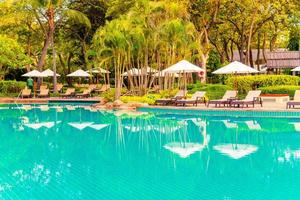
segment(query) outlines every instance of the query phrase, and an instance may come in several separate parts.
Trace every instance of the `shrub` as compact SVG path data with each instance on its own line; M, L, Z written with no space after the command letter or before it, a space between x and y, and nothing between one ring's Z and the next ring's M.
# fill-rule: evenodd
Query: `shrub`
M19 93L22 89L26 87L26 83L25 82L15 81L0 81L0 93L6 94L13 93Z
M113 102L115 99L115 88L112 88L107 91L102 93L101 93L100 97L104 98L105 99L109 102ZM124 88L122 88L121 92L122 94L126 93L127 90Z
M300 90L300 86L282 85L277 85L279 86L274 86L262 87L258 89L262 91L262 94L289 94L290 97L293 97L296 90Z
M216 84L205 84L197 83L188 86L189 92L191 94L196 92L197 91L206 91L206 95L208 99L219 99L223 97L223 96L227 89L228 90L233 89L226 85Z
M174 97L179 90L177 89L170 89L168 90L160 90L160 92L159 93L161 98L169 98Z
M120 100L125 103L133 102L146 103L150 105L153 105L157 99L163 98L160 96L162 95L156 94L147 94L149 95L139 96L122 96Z
M246 93L250 90L259 88L260 87L264 87L280 85L298 85L300 78L296 76L282 75L256 75L254 76L232 76L230 77L226 80L226 84L232 88L237 87L239 91L239 93Z

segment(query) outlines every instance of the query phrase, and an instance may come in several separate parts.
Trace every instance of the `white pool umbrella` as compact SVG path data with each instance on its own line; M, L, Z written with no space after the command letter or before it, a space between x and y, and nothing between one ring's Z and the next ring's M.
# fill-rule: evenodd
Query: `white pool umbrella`
M250 67L240 62L236 61L233 62L211 73L216 74L245 74L254 73L258 73L260 72L255 69Z
M175 64L164 70L163 71L163 72L170 73L192 73L199 72L203 72L205 71L201 68L185 60L183 60Z
M31 77L40 78L47 77L47 75L45 75L37 70L32 70L34 71L31 71L22 75L24 77Z
M164 144L164 148L178 155L182 158L186 158L193 154L197 152L202 151L205 146L201 144L197 143L189 143L171 142L173 143L169 143L165 145Z
M152 75L155 77L165 77L169 75L173 76L177 78L180 76L176 73L171 73L173 74L167 73L164 71L160 71Z
M300 70L300 66L299 66L295 68L290 71L296 72L299 72Z
M137 76L141 75L141 71L140 70L136 68L133 68L131 69L126 72L121 75L123 76Z
M39 123L32 123L24 124L24 126L37 130L43 127L48 128L52 128L55 124L55 122L43 122ZM59 123L61 122L56 122Z
M76 70L75 72L71 72L73 73L66 75L69 77L91 77L92 75L86 72L81 69L78 69L80 70Z
M168 68L163 70L163 72L168 73L183 73L184 77L184 88L186 91L186 84L187 86L186 79L186 74L189 73L196 73L203 72L205 71L201 68L185 60L183 60L173 65Z
M228 120L221 120L224 124L226 128L231 128L229 129L234 128L238 128L238 124L230 121Z
M264 74L267 73L268 68L266 67L262 68L259 72L260 74Z
M240 74L259 73L259 71L244 64L240 62L236 61L233 62L211 73L216 74L220 74L218 75L225 74L231 74L235 75ZM236 78L235 81L234 86L236 90L238 89L237 82Z
M99 73L107 74L111 72L109 71L104 69L99 67L100 68L94 68L86 72L96 73L94 74L101 74Z
M45 75L48 77L53 77L54 76L54 72L52 70L48 69L45 70L41 73ZM56 76L59 77L60 75L56 73Z
M67 124L79 130L82 130L86 128L91 126L93 123L94 122L70 122Z
M245 123L250 130L261 130L262 129L260 125L257 121L251 120L247 121L245 121Z
M99 131L100 130L109 126L109 124L92 124L90 125L89 126L89 127Z
M122 74L122 76L126 76L130 75L133 76L137 76L144 75L154 73L158 72L158 70L148 67L146 69L146 74L145 73L143 70L144 69L141 69L133 68Z
M290 122L289 124L293 125L295 129L295 131L300 132L300 122Z
M155 69L150 67L146 67L148 68L146 69L147 73L155 73L159 71Z
M249 155L257 151L258 149L258 147L253 145L247 144L224 144L220 145L217 145L213 147L213 149L219 151L220 153L230 157L231 158L235 159L239 159Z

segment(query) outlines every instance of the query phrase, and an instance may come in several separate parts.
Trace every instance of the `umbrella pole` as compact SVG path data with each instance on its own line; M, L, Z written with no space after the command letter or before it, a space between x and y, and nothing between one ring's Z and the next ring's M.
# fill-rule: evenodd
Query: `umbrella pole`
M186 98L187 93L186 95L187 91L186 93L187 89L187 82L186 78L187 80L187 75L188 74L184 73L184 95L185 93L184 97Z
M34 81L33 89L34 97L33 95L34 99L36 97L37 83L37 78L35 79L36 81Z
M235 78L234 81L235 79L234 83L234 87L237 92L238 90L238 84L237 77L237 73L234 74Z

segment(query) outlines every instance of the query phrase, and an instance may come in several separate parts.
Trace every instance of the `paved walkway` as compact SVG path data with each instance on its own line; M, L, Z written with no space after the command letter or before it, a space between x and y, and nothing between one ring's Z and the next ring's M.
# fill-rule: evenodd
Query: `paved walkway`
M45 98L23 98L25 99L17 98L10 98L2 97L4 98L0 98L0 103L24 103L28 104L33 103L33 104L40 103L48 103L49 101L53 101L70 102L87 102L96 101L100 102L101 100L102 99L98 97L84 98L61 98L57 97Z
M197 107L193 106L184 106L186 107L178 106L148 106L151 107L158 107L163 108L161 107L180 109L199 109L199 110L203 109L208 110L206 109L215 110L240 110L249 111L253 110L258 111L294 111L292 112L299 111L300 113L300 105L298 108L292 109L286 109L286 103L264 102L266 103L263 103L263 107L262 107L259 105L255 105L254 109L252 106L242 108L226 107L216 107L213 105L211 105L208 107L203 104L198 105Z
M198 105L197 107L193 106L184 106L186 107L178 106L148 106L151 107L169 108L182 109L203 109L208 110L206 109L219 110L240 110L249 111L253 110L260 111L294 111L292 112L299 111L300 113L300 105L298 108L292 109L286 109L286 103L285 103L264 102L262 107L259 105L255 105L255 107L236 108L224 107L215 107L214 105L210 105L210 107L208 107L203 104ZM101 97L81 98L73 98L69 99L56 97L46 98L30 98L26 99L14 98L8 98L2 97L4 98L0 98L0 103L23 103L27 104L34 103L32 104L44 103L48 103L50 99L52 101L69 102L82 102L101 101Z

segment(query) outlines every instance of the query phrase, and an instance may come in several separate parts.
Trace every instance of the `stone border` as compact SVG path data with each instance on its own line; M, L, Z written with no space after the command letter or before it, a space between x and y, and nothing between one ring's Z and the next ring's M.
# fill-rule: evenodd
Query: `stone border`
M230 117L234 116L243 117L263 117L284 118L300 118L300 110L298 111L287 110L287 111L265 110L254 110L232 109L225 109L219 108L211 109L207 109L183 107L164 107L150 106L148 107L141 107L137 109L138 111L147 112L164 113L164 114L168 113L175 114L184 114L213 116L226 116Z

